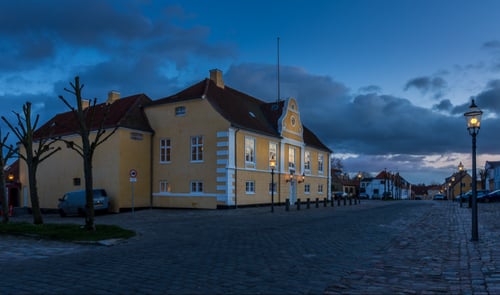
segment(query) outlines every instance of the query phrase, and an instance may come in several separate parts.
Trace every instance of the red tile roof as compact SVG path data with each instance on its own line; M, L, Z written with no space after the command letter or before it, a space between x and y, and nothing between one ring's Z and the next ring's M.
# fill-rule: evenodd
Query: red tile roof
M152 102L146 107L196 99L207 99L217 112L218 112L235 127L244 129L276 137L280 137L278 130L278 121L283 113L284 101L268 103L229 87L227 85L223 88L219 87L211 80L207 78L173 95ZM316 148L331 152L329 148L321 142L317 136L310 130L304 126L303 138L306 145L312 146Z
M137 130L146 131L153 131L145 114L143 111L142 106L151 102L152 100L144 94L135 95L119 99L113 102L109 107L109 111L103 125L104 128L125 127ZM35 131L34 137L35 139L47 137L61 136L75 134L79 129L75 115L71 110L67 112L58 114L51 119ZM90 119L93 114L93 120L91 130L97 130L103 119L106 113L107 103L102 103L90 108L86 116Z

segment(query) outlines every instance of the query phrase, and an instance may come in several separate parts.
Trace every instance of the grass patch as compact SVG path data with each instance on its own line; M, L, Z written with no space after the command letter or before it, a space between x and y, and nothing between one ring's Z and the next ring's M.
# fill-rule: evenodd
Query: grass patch
M96 225L96 231L86 231L81 225L73 224L45 224L37 225L25 222L18 223L8 223L6 224L0 223L0 235L18 235L27 236L50 240L67 241L96 241L110 239L117 239L121 238L126 239L135 236L135 232L130 230L124 229L118 226L112 225Z

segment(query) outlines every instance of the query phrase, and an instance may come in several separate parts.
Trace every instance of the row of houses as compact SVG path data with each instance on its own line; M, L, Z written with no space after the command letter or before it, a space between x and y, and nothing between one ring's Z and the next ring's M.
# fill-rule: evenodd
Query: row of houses
M173 95L161 99L153 100L143 93L121 98L119 92L110 92L107 101L95 106L95 118L105 117L104 127L110 131L116 128L116 132L96 150L93 163L94 188L104 188L110 196L112 211L116 212L133 207L205 208L210 209L248 205L269 204L273 196L276 203L284 203L287 198L293 203L300 198L322 199L328 197L330 190L330 157L332 152L312 131L303 125L298 101L293 98L271 102L266 102L225 85L221 70L210 70L209 77ZM57 207L58 200L65 192L84 189L82 161L79 155L61 142L56 146L62 149L40 164L37 175L40 207L51 209ZM73 112L66 112L54 116L35 132L35 140L49 136L63 138L67 141L80 142ZM19 179L11 182L13 192L9 191L11 202L22 207L30 207L29 190L26 163L19 162ZM135 172L133 184L130 175L131 170ZM102 115L109 107L109 116Z

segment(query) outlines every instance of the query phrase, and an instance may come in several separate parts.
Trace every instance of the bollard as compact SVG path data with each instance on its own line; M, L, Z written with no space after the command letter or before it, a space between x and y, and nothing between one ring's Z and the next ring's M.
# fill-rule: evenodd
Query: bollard
M327 198L325 198L323 199L324 207L327 207Z
M348 205L347 204L347 199L345 196L343 200L344 200L344 206Z
M301 202L300 199L297 199L297 203L296 201L297 205L297 210L301 210L300 209Z
M358 199L358 204L361 204L361 199Z
M310 198L307 198L307 202L306 203L307 209L310 209Z
M330 200L331 202L331 207L334 207L334 199L332 196Z
M285 204L285 207L286 211L289 211L290 207L290 201L287 197Z
M352 198L349 198L349 204L351 207L352 203Z
M315 203L317 209L319 206L319 198L316 198L316 203L315 201L316 205Z

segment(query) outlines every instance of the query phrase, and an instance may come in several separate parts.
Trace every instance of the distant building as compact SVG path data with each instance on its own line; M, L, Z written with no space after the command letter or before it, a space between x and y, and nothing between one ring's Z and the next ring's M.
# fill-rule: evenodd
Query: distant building
M382 171L373 178L362 178L360 184L362 192L364 190L368 195L370 199L381 199L385 198L402 199L411 199L411 184L404 179L399 173L392 173L385 171Z
M485 165L486 179L485 184L485 188L491 191L498 190L500 189L500 161L486 161Z

